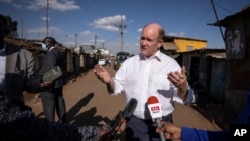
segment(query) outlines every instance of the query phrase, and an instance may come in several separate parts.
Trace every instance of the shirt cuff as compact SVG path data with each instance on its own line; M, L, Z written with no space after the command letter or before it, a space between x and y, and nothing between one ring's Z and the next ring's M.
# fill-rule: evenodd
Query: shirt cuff
M195 97L192 89L188 84L188 90L186 98L184 101L184 104L188 104L196 102L195 101Z

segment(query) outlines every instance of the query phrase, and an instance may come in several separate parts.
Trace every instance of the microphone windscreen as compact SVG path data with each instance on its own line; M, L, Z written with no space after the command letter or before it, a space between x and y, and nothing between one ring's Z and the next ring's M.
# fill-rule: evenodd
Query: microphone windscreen
M134 112L138 102L137 101L135 98L131 98L124 110L124 113L126 117L127 118L131 117L133 113Z
M146 103L151 104L159 103L159 102L156 96L151 96L148 98L148 102Z

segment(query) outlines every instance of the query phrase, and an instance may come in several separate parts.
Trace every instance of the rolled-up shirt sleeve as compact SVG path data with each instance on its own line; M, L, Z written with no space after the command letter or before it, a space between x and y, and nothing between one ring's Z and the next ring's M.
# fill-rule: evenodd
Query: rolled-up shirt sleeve
M114 80L115 86L113 94L111 91L110 94L113 95L119 95L123 90L123 86L121 82L122 81L120 81L115 78L111 78Z
M191 87L188 85L188 89L186 99L184 100L184 104L188 104L196 102L195 101L195 96L193 91Z

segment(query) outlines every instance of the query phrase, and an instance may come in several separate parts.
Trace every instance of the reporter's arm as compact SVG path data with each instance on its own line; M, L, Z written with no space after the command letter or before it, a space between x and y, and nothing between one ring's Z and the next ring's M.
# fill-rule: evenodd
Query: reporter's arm
M229 139L229 133L226 131L211 131L199 129L186 127L181 127L181 140L184 141L228 141Z
M50 121L44 118L40 118L36 117L32 111L25 105L16 105L16 103L11 103L6 100L6 98L0 95L0 132L0 140L3 141L12 140L39 141L91 141L95 140L95 141L99 140L102 134L100 129L102 127L94 126L85 126L79 127L67 124Z
M162 127L157 129L156 131L157 133L162 132L164 132L165 138L168 139L186 141L228 141L229 139L229 133L226 131L211 131L199 129L186 127L181 127L181 128L171 123L167 122L161 122Z

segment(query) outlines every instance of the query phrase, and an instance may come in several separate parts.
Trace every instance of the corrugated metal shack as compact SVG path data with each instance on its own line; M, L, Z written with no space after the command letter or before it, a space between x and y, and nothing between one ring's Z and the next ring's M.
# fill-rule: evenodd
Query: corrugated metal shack
M224 102L225 81L226 69L226 56L225 49L210 49L206 48L206 41L198 39L184 38L177 37L165 36L163 45L160 50L164 53L176 59L180 65L186 67L186 72L189 83L195 92L198 100L197 103L202 105L200 106L205 106L211 102L223 104Z
M195 50L181 53L178 58L179 62L186 67L186 71L189 83L195 92L197 97L197 103L201 106L205 106L210 103L215 103L224 104L224 93L225 89L226 65L226 56L225 49L198 49L200 50Z
M224 38L226 47L227 59L227 64L226 66L227 70L225 90L225 107L231 110L231 114L238 115L246 101L246 95L250 90L250 33L250 5L248 5L242 9L242 11L224 18L224 19L210 25L221 26L225 28Z
M220 127L227 128L229 123L232 123L232 119L234 121L236 116L231 116L234 114L227 115L229 114L224 110L230 108L226 106L225 93L226 89L225 85L227 84L227 77L228 69L227 64L226 49L212 49L204 48L188 50L190 46L187 42L185 46L187 47L186 51L181 52L177 52L179 46L173 42L166 42L161 49L162 52L176 59L179 64L186 67L186 72L188 81L194 92L196 96L196 100L195 107L209 119L213 122L216 122Z

